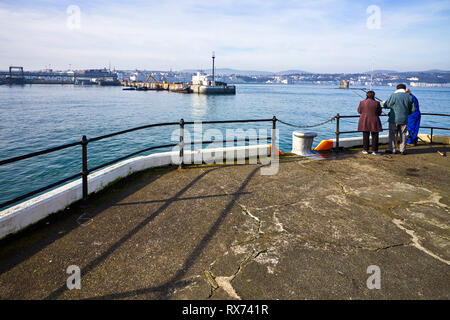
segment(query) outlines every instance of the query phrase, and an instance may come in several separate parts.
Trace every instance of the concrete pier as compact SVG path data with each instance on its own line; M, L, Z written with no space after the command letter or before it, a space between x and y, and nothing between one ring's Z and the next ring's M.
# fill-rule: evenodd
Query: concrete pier
M449 155L450 145L420 145L408 149L408 155L371 156L361 154L360 149L339 153L322 153L330 161L316 161L290 154L281 155L278 174L272 176L260 175L261 165L207 165L189 166L181 171L171 167L156 168L135 174L112 185L92 198L89 209L81 209L75 205L29 229L0 243L0 299L74 299L87 298L110 299L449 299L450 228L448 222L450 206L450 160L436 152ZM81 268L81 290L67 290L67 269L72 264ZM368 267L374 265L381 269L381 289L367 288Z

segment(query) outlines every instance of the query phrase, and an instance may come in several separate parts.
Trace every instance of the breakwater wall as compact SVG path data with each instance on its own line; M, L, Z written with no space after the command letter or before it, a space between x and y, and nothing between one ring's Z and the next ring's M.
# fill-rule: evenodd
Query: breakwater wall
M139 89L156 90L162 90L175 91L180 90L185 87L186 87L186 84L180 83L163 83L159 84L152 82L151 83L147 82L138 82L120 81L121 85L127 87L131 87Z
M121 85L126 87L135 88L138 90L156 90L154 91L163 90L178 92L182 91L185 93L210 94L236 94L236 87L233 85L225 85L209 86L193 84L175 83L161 83L159 84L154 82L150 83L146 82L134 82L122 81Z

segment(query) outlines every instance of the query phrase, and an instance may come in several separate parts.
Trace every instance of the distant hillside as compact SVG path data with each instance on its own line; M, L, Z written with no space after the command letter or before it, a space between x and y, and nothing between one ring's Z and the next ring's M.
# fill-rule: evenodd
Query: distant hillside
M432 70L422 71L424 73L450 73L450 71L447 70L433 69Z
M308 74L310 73L305 71L299 70L289 70L277 72L262 71L252 70L242 70L227 68L217 68L216 70L216 74L219 75L232 75L232 74L244 76L268 76L279 75L302 74ZM183 69L185 70L181 70L181 72L185 72L194 73L200 71L197 69ZM204 69L204 72L210 73L212 69Z
M237 75L256 76L260 76L275 75L275 73L273 72L264 71L244 70L240 70L228 68L216 68L215 71L217 75L230 75L234 74ZM185 72L194 73L199 71L201 69L183 69L185 70L181 70L181 72ZM211 68L207 68L209 69L203 69L203 71L207 73L211 73Z
M405 71L401 72L393 70L373 70L374 74L405 74L424 73L449 73L450 71L435 69L431 69L433 70L419 71ZM368 71L365 73L370 73L373 71Z
M373 73L376 74L385 74L394 73L398 73L397 71L393 70L387 70L380 69L376 70L373 70ZM372 73L372 71L370 70L368 71L364 72L366 73Z
M314 73L295 69L276 72L263 71L251 70L242 70L227 68L216 68L216 74L220 76L238 75L239 76L269 76L282 75L282 76L298 74L316 74ZM424 71L411 71L401 72L393 70L383 69L373 70L374 74L416 74L420 73L424 74L441 73L450 73L450 71L441 70L435 69ZM179 72L194 73L200 71L200 69L184 69ZM348 74L368 74L372 73L372 71L371 70L360 73L355 72L353 73L345 73ZM202 70L207 73L211 73L211 68L207 68ZM333 74L344 74L342 73L330 73ZM316 73L319 74L329 74L327 73Z

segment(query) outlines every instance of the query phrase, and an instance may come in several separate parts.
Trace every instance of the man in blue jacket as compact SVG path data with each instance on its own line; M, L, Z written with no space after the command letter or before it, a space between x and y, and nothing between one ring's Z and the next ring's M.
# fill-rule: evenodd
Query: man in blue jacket
M417 98L412 94L409 88L407 88L406 91L413 99L415 106L415 112L408 116L408 123L407 127L409 132L409 137L406 144L410 144L417 145L418 139L418 135L420 126L421 114L419 107L419 103Z
M413 98L406 91L406 86L403 84L399 84L396 91L392 94L384 104L384 107L390 109L389 116L389 146L385 153L396 153L395 137L398 133L399 139L399 150L401 154L406 155L406 140L407 132L408 116L415 111L415 106Z

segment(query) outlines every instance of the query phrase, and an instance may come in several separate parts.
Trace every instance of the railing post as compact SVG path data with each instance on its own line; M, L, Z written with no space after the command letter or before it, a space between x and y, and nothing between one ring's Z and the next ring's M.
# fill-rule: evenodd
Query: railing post
M271 151L271 158L274 158L275 156L275 152L276 144L275 146L276 140L276 124L277 120L276 116L273 116L272 121L272 125L271 142L272 146Z
M340 135L339 129L340 131L339 124L340 115L341 114L337 113L336 118L336 139L335 148L338 152L339 150L339 133Z
M81 171L82 177L82 206L87 208L88 204L88 178L89 170L88 172L87 151L87 146L88 142L87 138L84 134L81 141L82 149L82 173Z
M184 119L180 119L180 132L179 151L179 156L180 158L179 169L183 169L184 167Z

